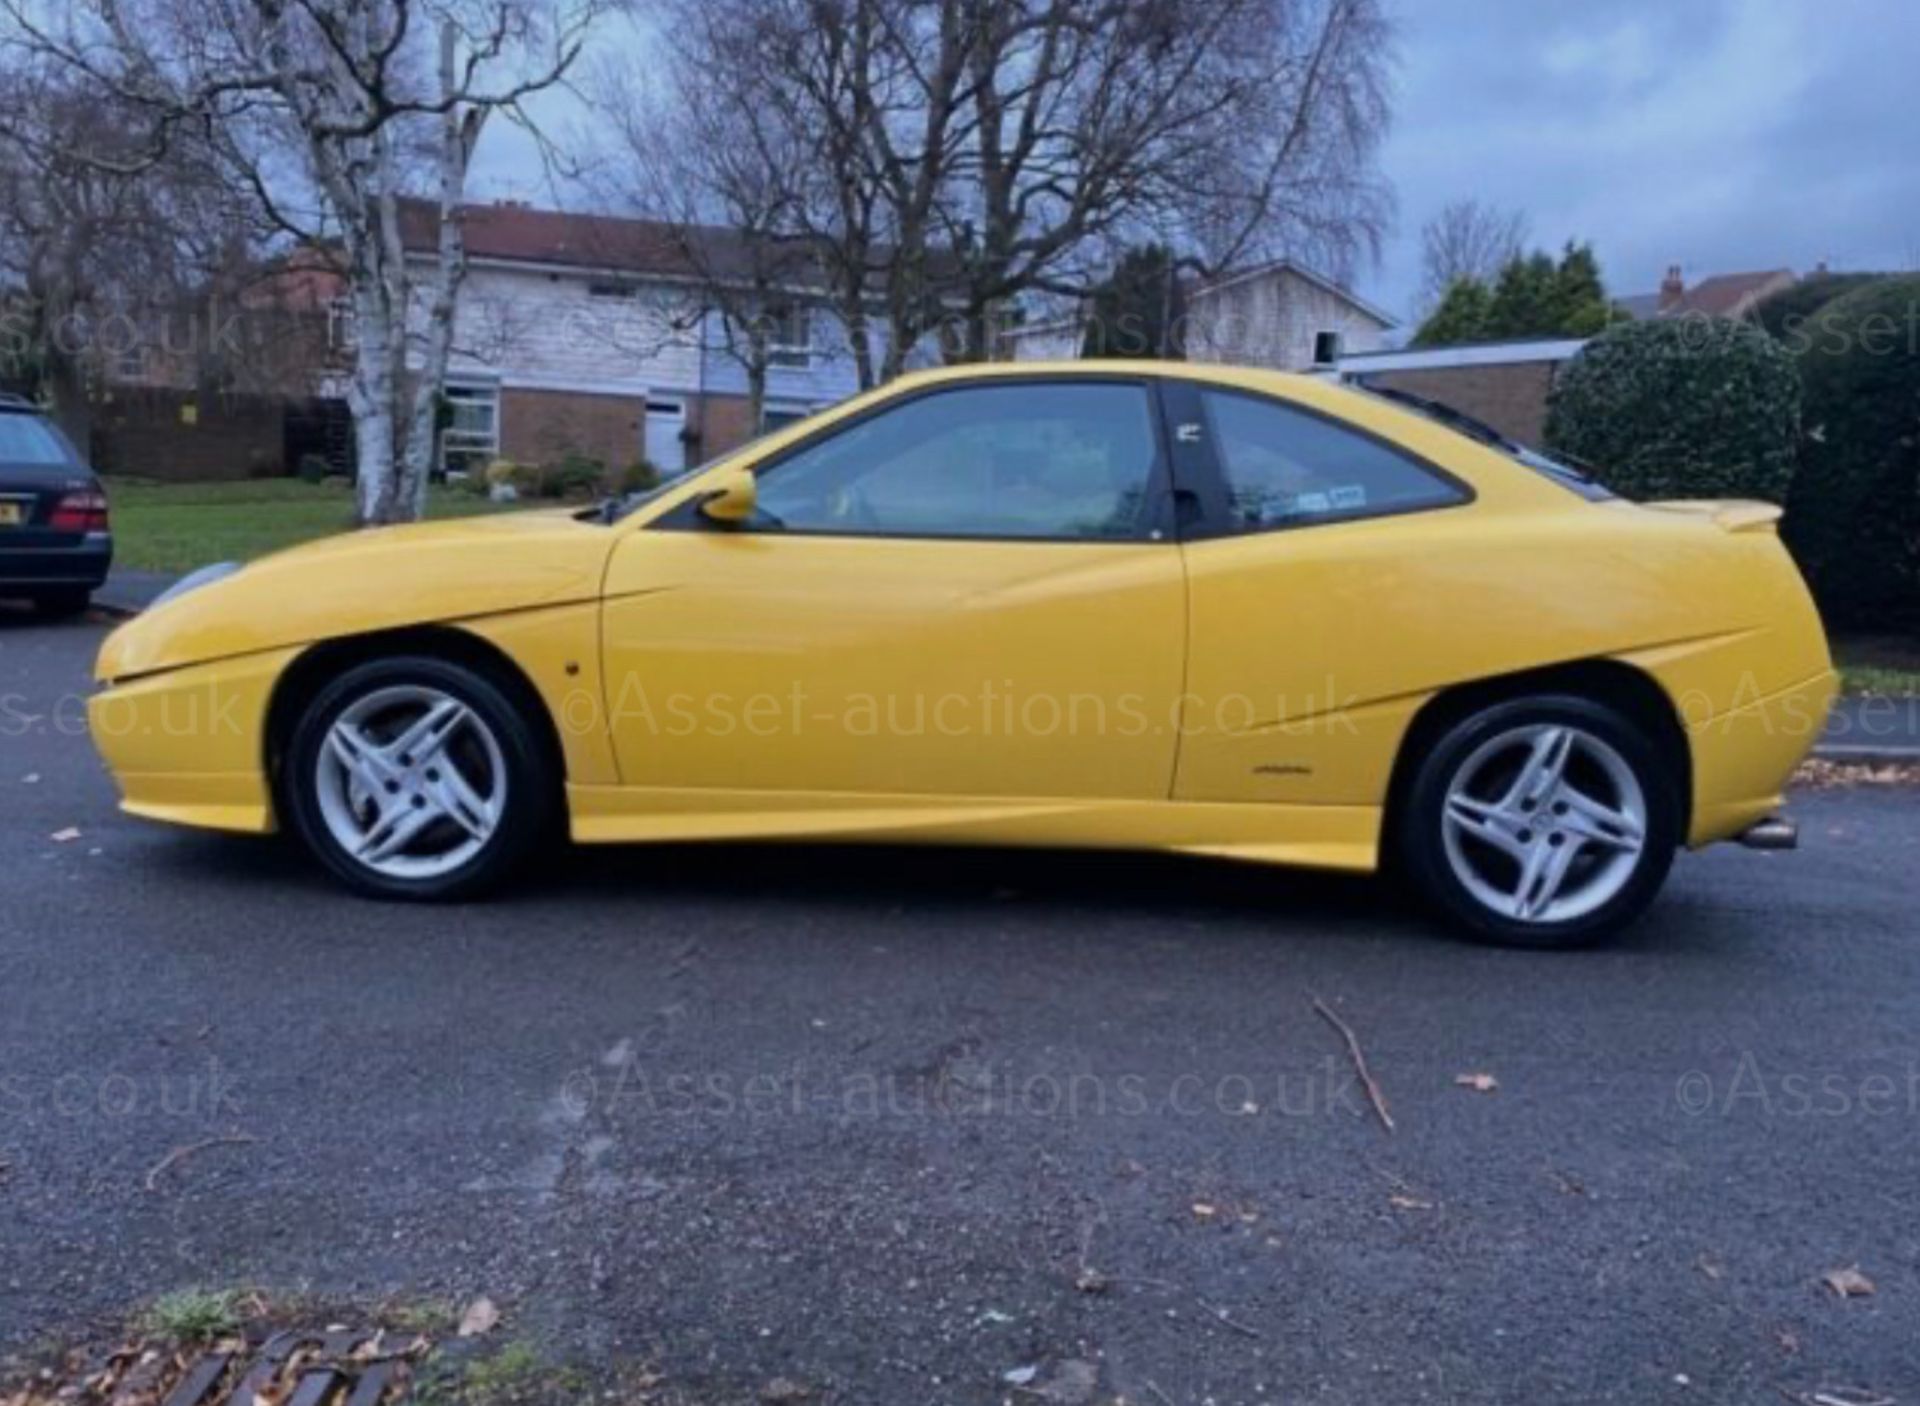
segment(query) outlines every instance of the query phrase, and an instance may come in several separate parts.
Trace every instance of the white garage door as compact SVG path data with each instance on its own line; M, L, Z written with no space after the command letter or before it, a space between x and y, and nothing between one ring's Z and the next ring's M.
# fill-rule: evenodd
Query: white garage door
M682 435L686 422L686 407L683 401L650 399L647 404L644 449L646 459L665 475L677 474L685 468L685 446Z

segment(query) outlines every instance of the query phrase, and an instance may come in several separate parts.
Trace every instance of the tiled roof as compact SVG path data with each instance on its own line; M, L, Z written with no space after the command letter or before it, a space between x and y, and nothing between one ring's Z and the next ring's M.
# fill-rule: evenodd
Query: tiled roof
M754 269L750 244L734 230L707 226L685 227L643 219L539 209L516 203L467 205L462 214L468 257L670 277L745 277ZM408 249L427 253L436 246L439 230L438 208L429 202L409 200L402 207L403 238ZM792 265L796 277L805 260L796 246Z
M1762 296L1795 281L1795 274L1788 268L1710 276L1682 292L1677 300L1663 303L1663 294L1659 291L1618 298L1614 304L1636 319L1693 314L1727 317L1742 315Z

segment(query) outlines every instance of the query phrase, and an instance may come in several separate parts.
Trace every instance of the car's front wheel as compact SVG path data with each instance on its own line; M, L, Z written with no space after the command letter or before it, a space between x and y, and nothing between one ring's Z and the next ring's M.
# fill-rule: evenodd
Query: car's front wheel
M331 872L357 891L388 898L449 899L473 896L509 877L548 831L557 787L538 734L506 686L478 669L428 656L375 660L349 668L316 693L294 726L279 777L283 808L308 848Z
M1420 764L1398 815L1401 858L1425 895L1442 912L1477 936L1512 945L1559 948L1595 941L1644 912L1663 884L1679 841L1679 794L1662 751L1634 722L1608 706L1573 696L1542 696L1499 703L1456 722L1443 732Z

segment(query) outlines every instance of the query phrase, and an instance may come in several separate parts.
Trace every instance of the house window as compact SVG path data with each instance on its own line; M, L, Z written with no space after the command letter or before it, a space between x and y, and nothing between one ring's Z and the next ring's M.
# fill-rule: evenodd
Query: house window
M499 453L499 418L498 387L490 384L448 384L444 392L448 413L441 439L442 470L449 473L480 473Z
M1318 366L1332 366L1339 360L1341 336L1337 331L1323 331L1316 332L1313 347L1313 365Z
M136 344L122 349L114 354L112 373L115 379L123 381L142 381L146 374L146 362L145 347Z
M599 298L627 299L633 297L637 290L636 285L628 281L598 280L587 283L587 292L590 297Z
M807 367L812 356L812 322L811 309L804 305L792 305L772 311L768 316L770 365L781 367Z
M759 432L765 434L776 432L807 418L813 412L805 407L787 405L781 406L768 405L762 408Z

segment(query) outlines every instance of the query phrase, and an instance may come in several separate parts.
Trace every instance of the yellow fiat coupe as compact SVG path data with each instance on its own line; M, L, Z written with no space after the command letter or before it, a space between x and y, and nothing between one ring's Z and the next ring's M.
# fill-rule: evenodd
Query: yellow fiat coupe
M1443 913L1484 938L1534 945L1570 945L1613 930L1649 905L1680 847L1730 840L1790 846L1780 790L1820 730L1835 684L1820 619L1763 503L1619 501L1586 477L1435 406L1262 371L1159 362L983 366L910 375L649 492L583 512L531 512L356 533L194 575L103 645L91 727L134 815L232 831L292 830L330 872L360 892L399 899L468 897L504 878L562 828L580 843L778 838L1136 848L1354 871L1391 867Z

